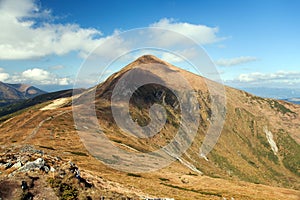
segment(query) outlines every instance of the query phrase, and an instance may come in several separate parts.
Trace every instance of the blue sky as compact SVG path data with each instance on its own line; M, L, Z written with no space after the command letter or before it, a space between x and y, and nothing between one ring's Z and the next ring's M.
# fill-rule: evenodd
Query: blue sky
M136 28L157 26L180 32L200 43L216 65L224 84L239 88L250 87L275 87L300 89L300 36L300 2L296 0L280 0L223 1L219 0L201 1L160 1L156 0L148 1L103 0L99 1L39 0L0 0L0 23L2 27L0 35L0 81L9 82L23 82L35 85L47 90L54 90L72 87L75 78L81 65L87 57L88 53L112 35ZM180 64L171 59L169 61L174 64Z

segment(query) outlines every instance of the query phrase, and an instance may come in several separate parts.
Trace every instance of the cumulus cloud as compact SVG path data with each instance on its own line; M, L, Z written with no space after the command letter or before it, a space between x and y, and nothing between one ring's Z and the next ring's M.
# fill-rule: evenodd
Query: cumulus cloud
M229 79L225 81L226 84L234 87L243 88L257 87L280 88L299 88L300 82L300 72L296 71L276 71L278 72L270 73L266 73L256 72L245 74L241 74L237 77L233 79Z
M27 59L54 54L59 55L63 55L71 51L78 51L82 53L88 52L97 46L100 39L96 39L103 34L100 31L93 28L82 28L76 24L56 24L41 20L41 18L51 18L51 11L39 8L34 0L24 0L20 1L16 0L2 0L0 3L0 22L1 26L0 39L0 59ZM39 24L37 23L43 21Z
M5 73L3 68L0 68L0 81L2 81L2 82L7 80L10 76L8 73Z
M23 72L19 76L13 78L18 78L22 80L22 82L28 82L33 84L44 85L68 85L72 82L71 81L69 78L63 77L64 78L58 77L58 76L43 69L37 68L32 68L34 69L29 69Z
M9 78L9 74L7 73L0 73L0 81L3 81L1 82L5 81Z
M39 68L31 68L33 69L28 69L20 73L16 73L11 75L5 72L0 72L0 81L5 81L11 83L24 83L36 85L68 85L72 84L72 80L70 78L66 77L59 77L59 76L55 74Z
M217 42L226 39L224 38L220 38L216 35L219 31L218 27L209 27L204 25L196 24L192 24L184 22L177 22L172 19L170 19L164 18L157 22L150 25L150 27L157 27L177 32L186 36L203 45ZM167 35L160 35L158 39L159 39L160 42L167 43L172 43L170 44L176 43L176 36L175 36L168 32Z
M226 59L223 58L216 61L215 62L216 65L219 66L224 66L228 67L232 66L239 65L251 62L253 62L259 60L255 57L247 56L243 56L234 58Z
M109 59L118 57L134 49L137 49L143 47L155 47L171 49L182 56L188 59L198 55L193 47L198 44L202 44L203 45L218 42L224 39L217 36L218 28L216 27L210 27L203 25L177 22L171 19L161 19L159 21L149 25L148 28L126 32L115 31L111 36L108 36L99 41L100 48L96 48L93 53L99 60L99 57ZM170 62L182 62L181 58L165 53L161 56ZM88 54L81 54L81 56L86 58Z
M42 69L36 68L32 68L34 69L29 69L25 71L22 73L22 77L25 77L23 78L31 80L36 81L43 81L49 79L51 75L49 72Z
M266 82L280 82L293 84L294 83L300 83L300 72L299 72L280 71L279 71L275 73L264 73L256 72L248 74L241 74L238 78L239 81L242 82L252 83L259 82L259 83Z
M101 48L97 48L95 54L100 55L106 58L114 58L130 50L134 42L139 43L139 37L141 36L140 40L145 39L142 34L135 36L133 40L129 41L121 37L114 37L121 31L115 31L112 35L104 36L100 30L93 28L82 28L80 25L72 23L66 24L55 23L55 16L52 16L51 10L44 9L34 0L0 0L0 22L1 26L0 39L0 59L5 60L30 59L52 55L62 56L70 52L78 52L79 57L86 58L93 49L102 44ZM218 31L218 27L211 27L203 25L183 22L177 22L171 19L162 19L148 26L150 27L157 27L178 32L187 36L193 39L200 44L209 44L217 42L224 39L217 36ZM170 32L165 32L163 35L161 31L155 32L147 31L146 35L151 35L149 46L157 44L165 44L166 48L172 45L178 45L178 37Z

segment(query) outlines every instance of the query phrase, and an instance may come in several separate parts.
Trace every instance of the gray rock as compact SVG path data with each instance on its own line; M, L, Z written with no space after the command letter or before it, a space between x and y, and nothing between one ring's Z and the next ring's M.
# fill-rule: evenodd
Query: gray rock
M32 162L28 162L22 167L17 170L20 172L26 172L31 170L40 169L42 167L44 167L45 163L45 161L41 158L40 158L36 159L36 160Z
M22 165L21 161L19 161L15 163L12 167L12 168L16 168L18 169L23 166Z
M44 167L44 170L47 174L50 170L49 167L45 166Z
M76 166L72 161L68 161L68 162L71 168L72 167L76 167Z
M38 150L33 147L34 146L28 145L26 145L20 149L20 152L23 153L28 153L39 154L43 155L45 153L41 150Z

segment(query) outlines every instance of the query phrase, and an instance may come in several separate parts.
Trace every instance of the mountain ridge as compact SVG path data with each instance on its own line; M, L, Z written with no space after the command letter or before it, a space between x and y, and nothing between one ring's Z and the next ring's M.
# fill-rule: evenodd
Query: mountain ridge
M293 98L283 99L284 100L292 103L299 104L300 104L300 98L294 97Z
M42 94L45 94L46 92L35 87L30 85L24 84L16 84L4 83L0 81L0 96L1 106L7 105L22 100L29 99Z

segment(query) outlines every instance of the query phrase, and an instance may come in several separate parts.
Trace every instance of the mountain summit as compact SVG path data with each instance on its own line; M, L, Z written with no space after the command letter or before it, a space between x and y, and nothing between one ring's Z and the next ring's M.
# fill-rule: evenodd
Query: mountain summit
M160 59L153 55L145 55L141 56L134 61L133 63L138 64L156 63L167 64L166 62Z

